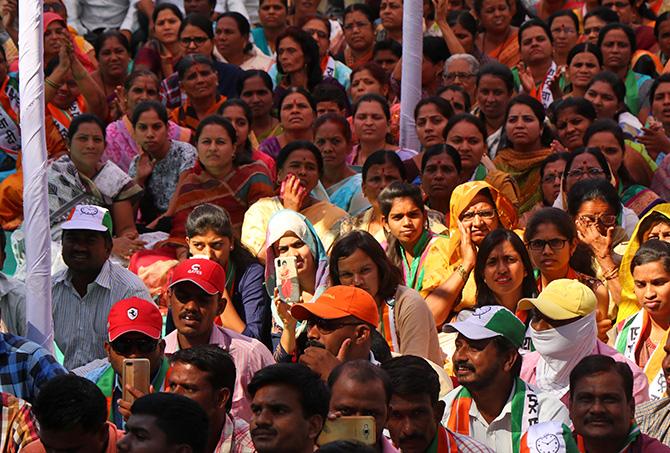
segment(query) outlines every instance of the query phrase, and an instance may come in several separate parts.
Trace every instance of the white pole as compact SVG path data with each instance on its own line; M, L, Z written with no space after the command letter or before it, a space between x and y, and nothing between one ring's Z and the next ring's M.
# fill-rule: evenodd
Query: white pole
M420 146L416 134L413 114L415 106L421 98L421 74L423 47L423 15L422 2L418 0L403 1L402 52L401 106L400 111L400 147L419 151Z
M45 115L43 61L43 0L19 0L19 81L22 158L24 186L23 190L24 204L24 224L26 256L26 305L27 337L53 353L53 325L51 303L51 273L50 230L47 179L47 157L44 127Z

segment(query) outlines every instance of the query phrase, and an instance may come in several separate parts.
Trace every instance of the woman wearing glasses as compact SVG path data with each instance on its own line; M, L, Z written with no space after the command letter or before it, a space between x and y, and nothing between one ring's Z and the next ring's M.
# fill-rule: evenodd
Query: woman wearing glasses
M375 37L374 16L370 8L364 3L351 4L345 9L343 21L344 36L346 45L342 53L338 58L353 70L357 69L368 62L372 60Z
M557 65L562 66L566 65L568 53L577 44L579 36L579 20L575 13L570 9L563 9L553 13L547 20L547 24L551 32L553 43L553 58Z

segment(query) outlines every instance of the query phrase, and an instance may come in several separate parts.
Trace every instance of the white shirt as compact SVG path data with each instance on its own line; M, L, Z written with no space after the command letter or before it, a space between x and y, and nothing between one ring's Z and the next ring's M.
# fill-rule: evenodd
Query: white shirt
M513 386L507 401L500 414L489 424L480 413L473 399L469 412L470 420L470 431L469 436L499 453L512 453L511 412L511 403L515 388ZM539 402L538 415L538 423L549 421L559 421L570 427L571 423L567 408L556 398L540 391L534 387L530 386L538 397ZM463 386L459 386L450 392L442 399L446 404L445 412L442 421L443 425L447 427L452 403Z
M138 15L137 4L140 0L63 0L68 12L68 19L69 25L73 26L79 34L83 35L98 29L118 29L122 30L135 31L139 26L137 18Z

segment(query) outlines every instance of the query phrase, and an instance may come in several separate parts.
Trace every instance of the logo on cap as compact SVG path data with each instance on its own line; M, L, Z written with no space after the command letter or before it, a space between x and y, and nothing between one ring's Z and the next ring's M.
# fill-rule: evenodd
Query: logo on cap
M80 208L80 212L85 215L93 216L97 215L99 211L96 207L92 206L83 206Z
M196 262L196 264L192 264L191 268L186 272L190 274L195 274L202 275L201 267L199 263L198 265Z
M128 319L129 318L130 320L134 320L136 319L138 315L138 311L137 308L132 307L127 310Z
M490 311L491 311L491 306L484 306L479 308L471 315L481 319L484 315Z

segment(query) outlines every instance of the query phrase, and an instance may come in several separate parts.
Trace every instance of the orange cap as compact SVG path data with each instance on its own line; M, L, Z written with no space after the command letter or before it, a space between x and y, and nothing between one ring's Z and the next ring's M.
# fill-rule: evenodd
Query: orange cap
M379 322L379 315L377 305L374 299L367 291L351 286L334 286L329 288L313 302L293 305L291 309L291 313L294 318L298 320L306 320L312 317L317 317L323 319L336 319L348 316L353 316L376 327Z

